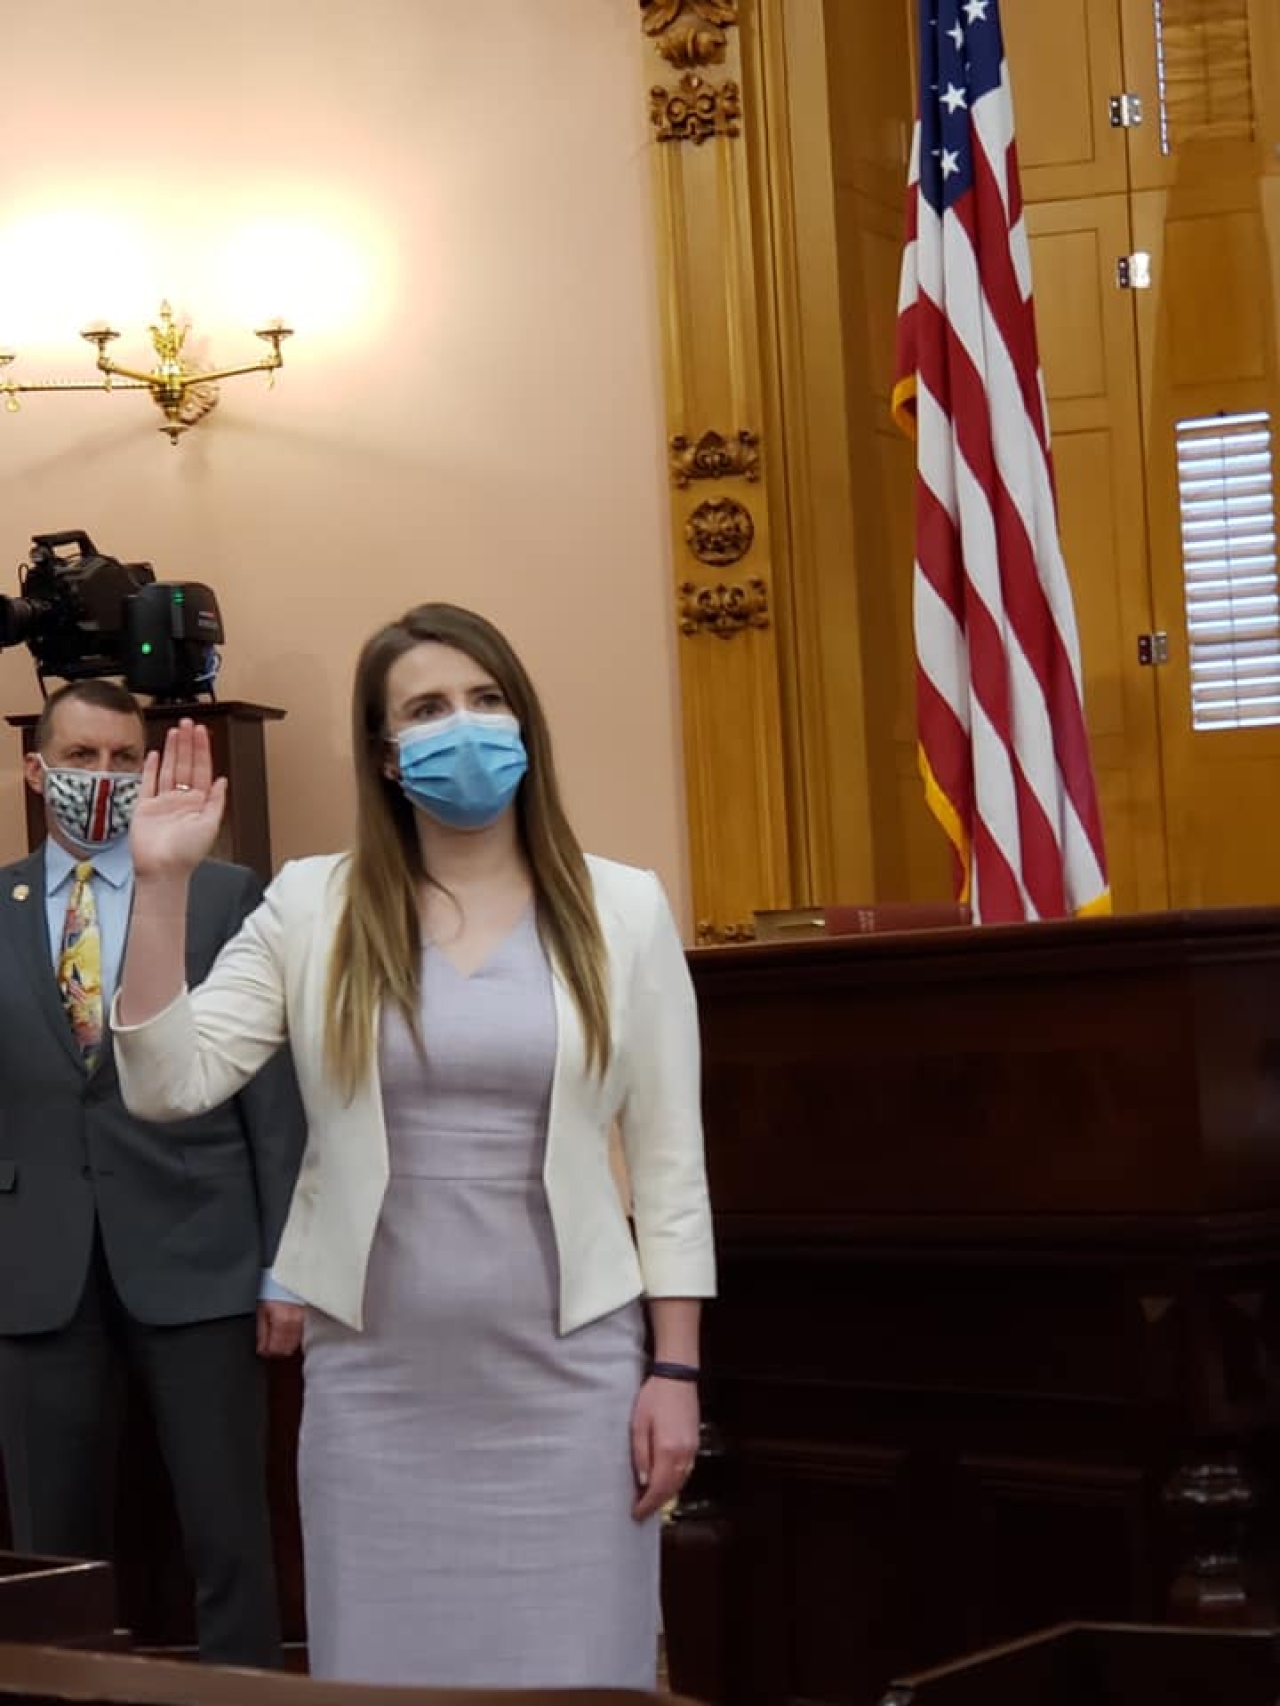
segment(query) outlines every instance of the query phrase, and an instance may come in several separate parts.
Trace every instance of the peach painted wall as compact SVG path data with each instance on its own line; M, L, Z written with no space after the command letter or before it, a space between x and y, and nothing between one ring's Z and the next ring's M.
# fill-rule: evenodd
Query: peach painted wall
M350 829L346 695L353 658L365 634L411 603L436 596L474 605L503 625L527 660L549 706L571 813L589 848L657 867L682 913L686 904L683 812L640 25L635 0L112 0L44 0L7 18L0 130L0 343L20 350L13 377L87 374L92 353L75 333L103 316L123 331L116 357L150 366L145 328L165 295L193 324L189 348L224 365L259 353L250 328L279 313L297 327L274 392L258 376L226 382L217 412L171 449L145 396L27 396L17 416L0 415L0 591L12 595L31 533L81 527L109 554L151 560L160 579L204 579L218 591L228 632L220 696L280 704L289 716L268 733L276 859L344 845ZM0 737L0 857L24 851L16 736ZM23 647L0 653L0 711L37 708L33 662Z

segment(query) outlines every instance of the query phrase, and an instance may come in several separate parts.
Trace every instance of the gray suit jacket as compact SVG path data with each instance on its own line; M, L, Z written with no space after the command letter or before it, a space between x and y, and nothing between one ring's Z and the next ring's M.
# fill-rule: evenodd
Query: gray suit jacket
M97 1069L86 1075L57 992L47 934L43 850L0 870L0 1334L26 1334L62 1328L77 1308L91 1253L95 1214L117 1292L132 1315L150 1325L181 1324L254 1310L262 1267L271 1265L287 1211L304 1143L304 1123L290 1057L281 1050L235 1100L192 1120L152 1126L129 1114L121 1100L109 1038ZM241 866L208 861L194 875L189 906L187 976L193 986L203 979L221 946L261 897L255 875Z

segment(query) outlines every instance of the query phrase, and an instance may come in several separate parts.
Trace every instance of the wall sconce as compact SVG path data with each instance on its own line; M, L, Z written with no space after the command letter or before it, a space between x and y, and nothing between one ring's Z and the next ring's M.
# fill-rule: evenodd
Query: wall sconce
M147 390L165 417L160 427L174 445L181 434L209 414L218 401L218 381L243 374L268 372L274 385L274 372L283 365L282 341L292 335L292 329L275 320L254 333L271 346L270 354L254 362L220 369L200 370L187 365L182 352L189 326L175 324L169 303L162 302L157 323L149 327L157 361L149 373L120 364L107 355L107 346L121 334L102 322L85 327L80 335L97 347L96 367L104 376L101 381L46 380L22 382L8 378L4 371L16 359L14 351L0 350L0 388L7 412L17 412L20 393L46 391Z

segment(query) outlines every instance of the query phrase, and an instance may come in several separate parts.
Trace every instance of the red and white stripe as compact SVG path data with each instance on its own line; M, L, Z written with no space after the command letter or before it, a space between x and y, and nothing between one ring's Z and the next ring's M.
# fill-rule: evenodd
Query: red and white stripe
M917 438L917 534L913 592L920 758L929 803L952 841L958 865L957 890L983 922L1044 918L1110 910L1103 843L1082 704L1079 647L1070 588L1059 540L1046 408L1037 352L1028 247L1022 212L1006 68L999 88L977 100L972 113L974 186L940 217L919 192L918 125L908 192L908 226L899 300L897 416Z

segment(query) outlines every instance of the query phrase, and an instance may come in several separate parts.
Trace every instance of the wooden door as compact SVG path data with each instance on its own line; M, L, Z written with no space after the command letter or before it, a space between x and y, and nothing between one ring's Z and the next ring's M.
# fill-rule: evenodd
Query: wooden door
M1223 413L1280 417L1276 279L1280 278L1280 2L1257 0L1001 0L1058 485L1060 523L1081 634L1085 700L1117 911L1270 900L1280 895L1270 850L1280 809L1280 727L1195 727L1176 451L1178 423ZM899 244L895 194L871 183L868 158L899 174L883 103L866 96L867 62L909 57L906 22L915 0L900 0L899 28L865 36L842 0L827 0L827 105L819 109L810 83L789 88L804 118L831 138L848 413L837 434L793 433L776 465L788 480L813 443L850 450L854 473L821 488L832 510L850 493L858 611L850 615L844 559L832 552L798 592L821 611L825 663L856 648L866 711L866 794L846 786L841 802L865 798L871 820L876 894L897 899L937 897L946 886L943 837L924 811L915 767L909 582L896 568L910 560L910 459L890 433L882 396L890 360ZM793 792L813 819L822 779L840 775L819 753ZM1149 255L1154 287L1130 291L1117 283L1117 261L1139 251ZM799 313L790 343L816 365L827 321ZM1133 128L1113 122L1113 97L1139 95L1145 122ZM806 252L817 269L830 265L829 245L802 234L785 256ZM1140 640L1161 632L1169 638L1166 664L1141 662ZM837 852L815 878L832 880L841 870L839 825L827 837ZM804 700L794 662L780 698ZM1280 597L1276 598L1276 700L1280 708ZM1165 51L1163 79L1156 59L1158 6ZM852 728L856 716L829 720L829 727Z
M1028 208L1042 362L1051 418L1061 537L1073 588L1084 673L1085 707L1116 911L1155 910L1168 905L1164 849L1164 803L1160 767L1155 672L1138 663L1137 636L1150 625L1146 516L1132 307L1114 284L1115 256L1128 248L1128 211L1125 196L1110 194L1095 198L1041 202Z
M1060 526L1080 630L1085 701L1116 911L1156 909L1168 904L1157 700L1153 672L1138 664L1137 635L1149 628L1151 603L1133 298L1116 287L1115 260L1131 248L1126 134L1109 123L1109 96L1121 87L1123 56L1117 0L1068 0L1051 7L1038 0L1005 0L1002 12L1031 249L1039 338L1053 437Z
M1123 0L1126 84L1143 100L1144 122L1128 133L1134 248L1150 255L1151 287L1135 293L1151 546L1153 627L1168 634L1168 663L1153 672L1158 693L1171 903L1192 906L1273 900L1280 895L1280 865L1273 848L1280 821L1280 605L1275 584L1275 538L1267 539L1264 454L1280 417L1280 375L1276 336L1280 266L1280 117L1277 7L1269 0ZM1190 621L1184 569L1197 558L1190 528L1202 528L1201 569L1237 583L1239 597L1201 589ZM1252 481L1239 453L1252 443ZM1196 635L1215 637L1216 660ZM1247 499L1230 521L1233 496Z
M1272 0L1069 0L1064 6L1005 0L1003 11L1034 260L1037 308L1059 476L1061 527L1080 620L1086 700L1117 909L1258 902L1280 895L1280 871L1271 850L1280 813L1280 724L1256 720L1280 712L1280 609L1264 507L1265 445L1280 411L1276 281L1280 268L1280 14ZM1250 581L1238 598L1203 586L1187 600L1185 566L1216 574L1219 558ZM1148 258L1150 287L1119 289L1115 261L1132 253ZM1141 123L1114 127L1110 99L1125 92L1139 97ZM1141 634L1167 636L1167 662L1139 663ZM1246 441L1254 446L1250 486L1230 457ZM1235 493L1246 484L1248 503L1229 521ZM1222 545L1212 530L1217 516L1227 517Z

